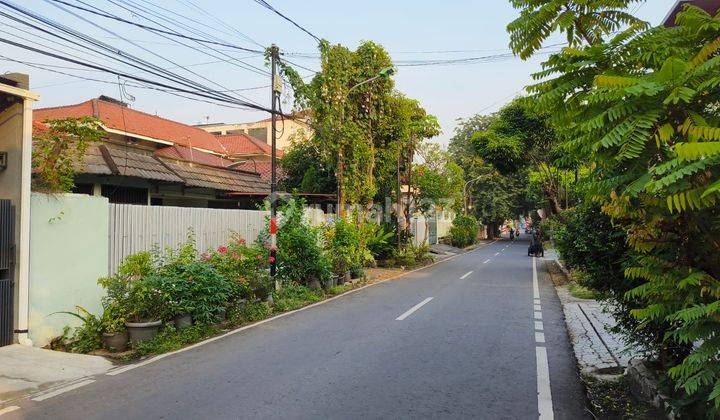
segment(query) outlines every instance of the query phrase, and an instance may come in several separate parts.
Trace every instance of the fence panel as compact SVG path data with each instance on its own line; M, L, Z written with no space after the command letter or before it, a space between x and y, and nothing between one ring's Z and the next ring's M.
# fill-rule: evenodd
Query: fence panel
M178 246L186 241L190 229L194 233L197 249L201 251L216 248L227 243L234 233L249 242L255 241L265 224L265 219L269 212L253 210L238 210L131 205L125 204L110 204L109 236L110 248L109 273L115 273L119 265L125 257L137 252L151 250L155 245L161 248Z

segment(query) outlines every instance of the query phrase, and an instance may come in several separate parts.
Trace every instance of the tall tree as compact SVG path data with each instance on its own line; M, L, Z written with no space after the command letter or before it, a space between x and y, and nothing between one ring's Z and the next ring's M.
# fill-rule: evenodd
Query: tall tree
M642 302L641 308L631 312L640 322L638 327L657 337L660 360L669 370L670 377L687 393L702 395L720 410L720 308L720 211L717 205L720 198L720 118L716 109L720 99L720 16L712 16L696 7L687 6L676 20L678 27L645 29L635 21L627 21L629 28L616 34L617 26L596 26L596 35L552 55L544 64L544 70L535 76L540 82L530 88L538 105L551 114L553 125L564 139L565 151L574 158L588 163L591 199L602 204L605 212L628 233L632 265L625 270L626 279L642 283L625 296ZM572 13L564 26L557 27L571 36L589 30L582 18L585 5L591 4L608 9L625 7L629 2L607 0L590 2L577 0L567 2ZM522 42L537 46L546 36L510 24L509 29L519 41L510 44L519 55L527 56L534 51L522 46ZM523 2L514 2L523 9L521 18L528 19L542 2Z

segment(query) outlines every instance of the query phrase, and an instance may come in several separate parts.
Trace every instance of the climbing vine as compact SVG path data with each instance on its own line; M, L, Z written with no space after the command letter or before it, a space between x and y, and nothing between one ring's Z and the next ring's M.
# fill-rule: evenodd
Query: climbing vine
M33 176L32 189L38 191L52 193L70 192L73 188L76 171L83 163L83 158L89 145L102 139L104 133L100 128L100 123L97 119L89 117L71 118L45 121L45 126L33 135L33 152L32 156Z

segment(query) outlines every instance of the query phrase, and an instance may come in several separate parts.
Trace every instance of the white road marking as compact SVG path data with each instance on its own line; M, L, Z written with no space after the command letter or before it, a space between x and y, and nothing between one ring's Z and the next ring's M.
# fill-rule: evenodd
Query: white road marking
M540 299L538 281L537 276L536 259L537 258L533 257L532 269L533 279L533 298L536 299Z
M499 254L499 252L497 252L493 255L496 256L500 255Z
M1 409L0 410L0 416L10 413L19 409L21 408L18 406L9 406Z
M96 380L88 379L83 381L73 384L39 396L31 399L34 401L39 402L56 396L92 383Z
M534 312L534 318L537 320L542 320L542 314L543 313L535 311L537 312Z
M401 321L405 319L413 313L429 302L433 299L433 297L429 297L414 306L404 313L395 319Z
M541 311L542 309L541 310L541 305L537 304L534 304L534 311Z
M459 278L462 280L466 278L474 272L472 271L470 271L468 272Z
M535 332L535 339L537 343L545 343L545 337L543 332Z
M483 264L486 264L490 262L490 259L488 259L484 261Z
M543 322L541 321L537 321L537 319L534 323L535 327L535 330L542 331L544 329Z
M541 303L540 299L536 298L534 298L534 304L540 305Z
M333 297L290 311L281 313L277 315L224 333L168 353L163 354L138 363L109 371L105 374L112 376L155 362L165 357L188 351L193 349L244 331L303 311L309 310L315 307L326 304L351 294L359 292L364 289L398 279L413 273L429 269L437 265L449 262L457 258L494 244L499 241L495 240L490 242L483 244L474 249L467 252L455 255L419 268L415 269L372 283L353 289Z
M548 360L547 357L547 351L545 347L537 346L536 351L537 381L538 406L539 418L541 420L550 420L554 419L554 415L551 391Z

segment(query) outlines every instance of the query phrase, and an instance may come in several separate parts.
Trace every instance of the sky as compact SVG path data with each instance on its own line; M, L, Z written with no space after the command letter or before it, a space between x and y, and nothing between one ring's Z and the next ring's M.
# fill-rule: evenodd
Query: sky
M318 37L353 48L366 39L384 45L397 63L419 60L457 59L509 53L506 25L518 15L507 0L397 0L393 1L267 0L271 5ZM215 52L208 48L190 49L137 27L107 19L61 5L81 17L77 17L52 5L52 0L13 0L27 9L89 35L99 40L219 90L247 89L235 93L269 108L270 96L267 88L252 89L269 84L269 77L257 70L266 70L262 55L220 47ZM213 122L243 122L267 118L264 112L222 107L177 97L161 92L135 87L133 83L98 71L93 71L0 43L0 67L4 73L17 71L30 74L31 88L41 95L37 108L78 103L102 94L123 99L135 109L190 124ZM421 66L399 66L395 79L397 89L420 102L429 113L438 117L443 133L435 140L447 145L459 118L494 112L522 91L531 82L530 75L540 68L543 56L524 61L515 57L464 64ZM315 39L252 0L81 0L100 10L137 23L154 24L116 5L127 1L166 15L191 19L203 25L203 30L230 44L254 49L274 43L295 63L307 69L298 69L303 76L318 68L318 59L306 56L318 53ZM32 45L44 50L75 54L81 61L92 60L131 72L135 70L115 63L106 57L92 57L69 46L63 46L21 31L22 25L0 17L0 37ZM662 21L675 0L648 0L637 8L636 15L654 25ZM13 62L8 59L38 64L69 67L52 69L105 81L86 81ZM552 37L546 45L563 41L558 37ZM62 0L84 7L79 0ZM176 67L184 66L194 74Z

